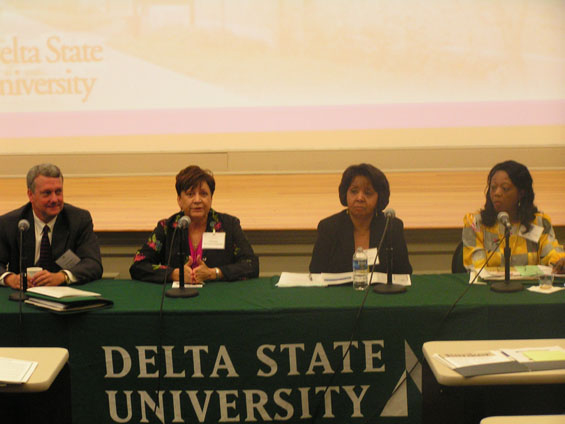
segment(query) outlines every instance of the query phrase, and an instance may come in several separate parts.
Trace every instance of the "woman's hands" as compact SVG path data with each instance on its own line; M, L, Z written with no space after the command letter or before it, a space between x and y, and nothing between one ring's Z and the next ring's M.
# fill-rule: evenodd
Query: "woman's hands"
M216 279L216 273L215 268L209 268L199 255L196 260L197 266L194 268L192 268L193 262L194 264L192 257L189 257L189 261L184 265L184 280L185 284L201 284L206 281ZM176 267L169 275L169 280L174 281L179 281L179 271Z

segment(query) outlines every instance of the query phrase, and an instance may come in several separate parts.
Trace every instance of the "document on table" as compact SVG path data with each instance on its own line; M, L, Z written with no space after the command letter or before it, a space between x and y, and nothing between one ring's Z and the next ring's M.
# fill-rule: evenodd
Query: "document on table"
M395 284L405 286L411 286L411 278L409 274L392 274L392 283ZM375 272L374 271L372 279L371 284L381 283L387 284L387 273ZM370 275L371 275L369 272L369 278L371 278Z
M185 283L184 287L187 288L202 288L204 285L204 283L197 284L193 284ZM172 286L172 288L179 288L180 286L180 285L179 281L173 281Z
M324 287L352 283L352 272L340 273L299 273L283 272L276 286L279 287ZM409 274L392 274L392 283L406 286L411 286L411 279ZM387 283L387 273L373 272L372 284L379 283ZM369 273L367 278L371 278Z
M34 361L21 360L12 358L0 357L0 384L22 384L27 382L39 363Z
M550 275L552 272L552 267L541 265L527 265L525 266L514 266L510 267L510 280L524 280L537 281L540 275ZM474 284L485 284L485 281L503 281L505 278L505 271L504 267L485 267L480 273L479 277ZM470 272L469 283L471 283L475 277L476 271L474 270Z
M326 287L332 285L338 285L350 283L352 282L352 272L342 273L302 273L282 272L278 282L276 286L281 288L288 287Z

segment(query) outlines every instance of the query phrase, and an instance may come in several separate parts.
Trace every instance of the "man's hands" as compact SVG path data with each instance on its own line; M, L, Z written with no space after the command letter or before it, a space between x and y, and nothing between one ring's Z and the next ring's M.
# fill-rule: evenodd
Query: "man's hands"
M65 283L65 275L62 271L54 273L52 273L46 270L38 271L33 277L28 278L28 287L45 286L57 286L61 285ZM14 289L20 290L20 274L8 274L4 279L4 284Z

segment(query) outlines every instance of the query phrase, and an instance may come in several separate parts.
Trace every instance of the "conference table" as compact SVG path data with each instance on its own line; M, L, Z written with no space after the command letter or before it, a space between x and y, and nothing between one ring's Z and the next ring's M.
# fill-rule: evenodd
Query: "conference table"
M195 298L162 298L163 285L127 280L100 280L81 286L114 301L112 308L67 315L53 313L22 305L8 300L10 289L4 288L0 297L1 345L6 346L64 347L69 350L72 392L72 410L74 422L86 423L237 422L342 423L420 423L422 419L422 347L424 342L435 340L474 340L538 338L565 338L565 291L547 295L524 291L516 293L495 293L484 285L468 286L468 275L458 274L412 275L412 284L404 294L384 295L369 292L361 309L365 293L353 290L351 286L276 288L278 277L206 284ZM463 296L451 311L452 306L464 292Z

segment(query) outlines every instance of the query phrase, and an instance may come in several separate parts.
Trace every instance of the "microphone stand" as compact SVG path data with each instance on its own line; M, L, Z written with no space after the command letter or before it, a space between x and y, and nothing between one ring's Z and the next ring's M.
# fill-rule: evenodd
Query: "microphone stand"
M184 257L185 259L184 246L185 246L184 239L187 229L181 228L179 240L180 242L178 257L179 256L179 288L171 288L167 290L165 294L167 297L178 298L183 298L196 297L199 293L197 289L185 287L184 276Z
M20 228L19 233L19 256L20 286L18 291L13 293L9 295L9 300L23 302L29 298L25 293L27 289L27 269L24 269L23 246L23 232Z
M390 224L390 229L387 230L387 226L385 224L385 231L389 231L385 236L387 239L386 255L387 275L387 284L379 283L375 284L373 291L380 294L396 294L406 292L406 287L401 285L395 284L392 283L393 255L392 239L391 235L392 229L392 224ZM393 219L391 218L389 222Z
M491 290L497 292L515 292L523 290L523 285L516 281L510 281L510 260L511 252L510 245L509 241L510 231L509 227L505 225L505 244L504 251L505 273L505 278L504 282L496 282L491 285Z

